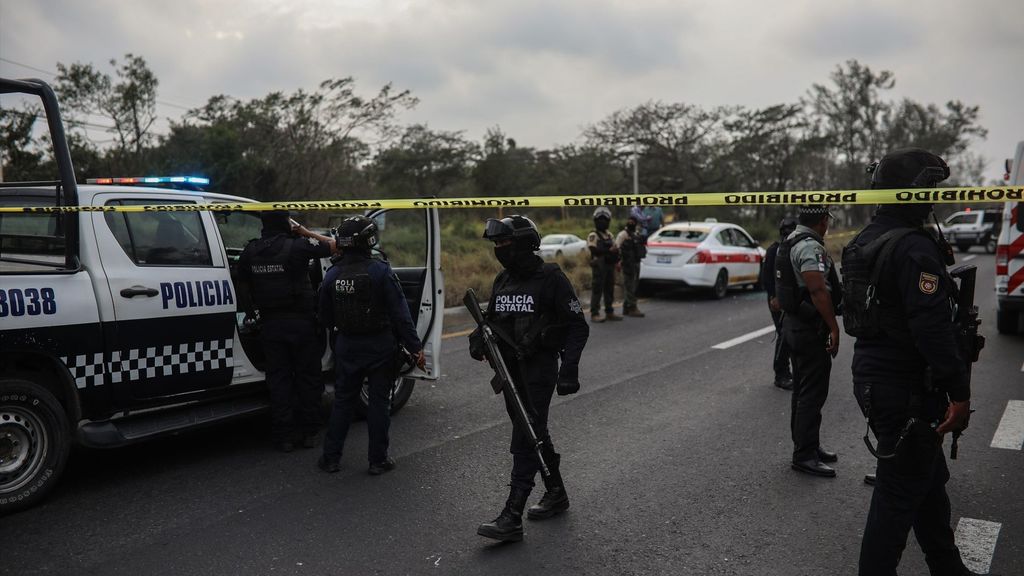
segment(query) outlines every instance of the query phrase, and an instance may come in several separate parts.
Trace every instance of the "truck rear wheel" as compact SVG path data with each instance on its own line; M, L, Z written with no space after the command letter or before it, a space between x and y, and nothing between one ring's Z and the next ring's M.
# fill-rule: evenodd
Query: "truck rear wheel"
M1017 332L1019 321L1019 313L1013 311L997 310L996 317L996 321L997 331L1001 334L1014 334Z
M52 394L44 388L30 381L16 378L0 378L0 516L31 506L42 499L58 481L66 464L70 448L70 432L67 418L62 406Z

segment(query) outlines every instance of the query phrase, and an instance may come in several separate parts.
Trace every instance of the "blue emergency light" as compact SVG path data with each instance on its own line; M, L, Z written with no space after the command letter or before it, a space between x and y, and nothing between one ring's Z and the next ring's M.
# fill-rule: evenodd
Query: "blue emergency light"
M86 180L86 184L112 185L110 184L164 184L168 183L189 184L204 186L209 184L210 180L206 177L184 176L164 176L160 177L131 177L99 178L91 178Z

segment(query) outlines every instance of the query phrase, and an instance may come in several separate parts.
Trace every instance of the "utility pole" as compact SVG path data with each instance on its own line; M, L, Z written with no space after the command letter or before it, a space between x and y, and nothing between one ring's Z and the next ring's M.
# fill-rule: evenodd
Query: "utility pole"
M635 150L632 157L633 171L633 195L639 195L638 172L638 155Z

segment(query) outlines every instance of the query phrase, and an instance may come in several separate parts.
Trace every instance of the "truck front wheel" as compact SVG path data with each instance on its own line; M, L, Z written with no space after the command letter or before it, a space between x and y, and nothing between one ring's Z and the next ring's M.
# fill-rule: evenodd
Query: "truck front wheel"
M67 460L70 448L70 432L67 418L62 406L52 394L44 388L30 381L17 378L0 378L0 516L32 506L43 498L59 480Z

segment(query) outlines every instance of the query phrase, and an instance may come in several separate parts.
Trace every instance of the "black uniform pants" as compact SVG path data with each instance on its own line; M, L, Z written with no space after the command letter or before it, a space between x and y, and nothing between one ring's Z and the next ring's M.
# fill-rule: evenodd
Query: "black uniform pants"
M967 574L954 540L954 533L950 524L950 502L945 488L949 475L941 439L928 424L929 417L924 416L899 445L894 459L878 459L875 486L862 542L859 576L895 576L911 527L924 554L932 576L959 576ZM911 415L908 392L895 386L871 385L871 422L882 453L892 453L899 433ZM864 385L857 384L854 391L864 411ZM930 412L936 419L941 407Z
M540 353L523 362L514 361L509 365L509 369L516 383L516 389L531 419L534 432L542 444L542 450L545 461L553 472L557 471L560 455L555 452L548 429L548 416L550 404L556 384L558 366L556 355ZM518 420L509 394L504 394L507 411L513 423L510 451L513 456L513 464L510 486L530 491L534 486L536 474L541 470L540 460L526 430Z
M601 309L602 295L604 299L604 308L607 313L613 312L615 276L615 265L605 262L603 258L599 258L598 263L592 265L592 291L590 307L592 315L598 315Z
M322 425L320 405L324 387L321 377L321 359L323 352L323 343L314 318L300 315L282 315L265 317L261 323L260 339L266 356L266 379L269 389L271 405L272 435L276 441L292 441L296 435L314 435Z
M821 322L814 324L805 323L790 314L786 314L784 320L784 337L791 351L794 371L791 407L791 433L794 446L793 455L793 462L817 459L817 451L820 446L820 436L821 412L828 395L831 364L831 357L825 348L827 335L822 333Z
M383 462L388 458L390 418L391 394L397 373L396 363L393 356L372 364L360 366L339 356L337 360L336 374L335 396L324 446L324 459L330 462L336 462L340 460L355 405L359 400L364 381L367 385L368 393L367 427L368 431L368 460L371 464Z
M791 362L791 352L783 334L782 317L782 312L771 312L776 334L773 367L775 378L792 377Z

